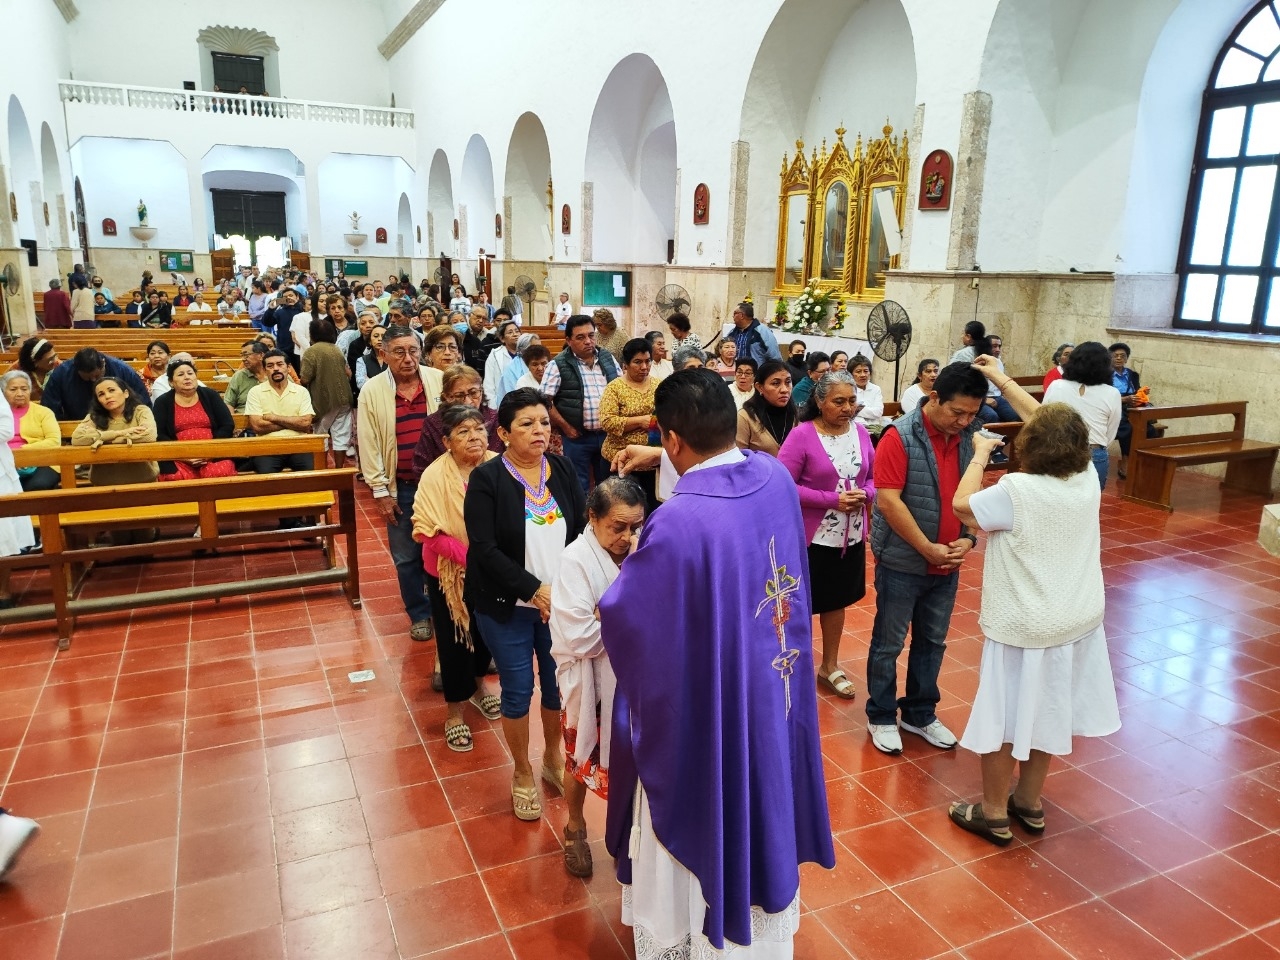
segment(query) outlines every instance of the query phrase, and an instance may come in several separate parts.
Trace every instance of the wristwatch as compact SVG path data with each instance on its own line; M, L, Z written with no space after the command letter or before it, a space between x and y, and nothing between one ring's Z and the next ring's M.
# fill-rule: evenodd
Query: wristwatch
M961 538L966 538L970 540L972 544L976 547L977 541L976 535L967 532L961 534Z

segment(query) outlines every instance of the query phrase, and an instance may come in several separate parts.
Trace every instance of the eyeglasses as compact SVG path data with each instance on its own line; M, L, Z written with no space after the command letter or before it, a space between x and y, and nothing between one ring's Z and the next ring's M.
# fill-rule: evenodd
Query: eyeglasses
M454 403L460 403L466 400L473 399L479 400L483 398L483 389L480 387L474 387L465 391L455 392L443 398Z
M457 352L457 345L451 342L441 342L432 346L432 351L447 350Z
M403 359L408 357L419 358L423 355L420 350L416 348L399 348L388 351L388 355L396 359Z

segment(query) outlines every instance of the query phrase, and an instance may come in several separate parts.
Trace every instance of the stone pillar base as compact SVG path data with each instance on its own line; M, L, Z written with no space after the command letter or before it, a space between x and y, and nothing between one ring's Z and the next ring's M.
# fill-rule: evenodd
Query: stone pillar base
M1259 533L1258 542L1266 551L1274 556L1280 557L1280 504L1272 504L1263 508Z

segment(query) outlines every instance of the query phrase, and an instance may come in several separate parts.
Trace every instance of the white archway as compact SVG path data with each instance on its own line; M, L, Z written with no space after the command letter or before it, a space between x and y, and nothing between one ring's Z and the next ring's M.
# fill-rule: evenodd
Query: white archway
M592 184L593 205L591 234L583 242L584 258L607 263L666 263L668 243L675 238L677 143L672 106L665 79L653 60L642 54L633 54L622 60L609 75L597 99L588 136L585 163L585 180ZM585 231L584 214L577 219Z
M520 260L544 260L553 254L553 241L547 204L547 184L551 176L549 144L543 124L536 114L528 111L519 117L513 130L507 154L504 182L504 192L511 208L504 224L504 240L509 241L509 258Z
M16 198L18 215L14 228L15 239L42 240L45 234L42 210L35 198L42 195L41 176L25 111L16 95L11 95L8 102L7 117L7 134L10 162L9 179L10 189Z
M452 231L452 223L455 217L452 185L449 161L443 150L438 149L433 156L428 177L428 258L434 258L442 254L450 256L456 255L457 247Z
M66 230L67 223L66 210L66 199L57 149L50 126L46 121L41 127L41 154L43 201L47 208L47 218L42 214L42 222L47 221L47 233L49 245L53 247L64 247L68 245Z
M407 193L402 192L398 203L396 236L396 255L401 258L413 256L415 249L412 216L410 203Z
M495 249L495 221L496 206L492 160L487 144L482 136L475 134L469 140L464 154L459 199L460 208L459 217L462 221L461 208L465 207L465 226L459 239L461 255L465 257L475 257L480 249L492 254Z
M786 0L779 8L756 53L742 102L739 138L750 146L744 265L774 266L777 238L779 171L784 152L794 156L796 139L803 139L808 153L824 138L833 143L836 126L847 128L846 141L851 147L857 135L877 139L887 119L899 133L910 132L916 101L917 68L912 28L900 0Z

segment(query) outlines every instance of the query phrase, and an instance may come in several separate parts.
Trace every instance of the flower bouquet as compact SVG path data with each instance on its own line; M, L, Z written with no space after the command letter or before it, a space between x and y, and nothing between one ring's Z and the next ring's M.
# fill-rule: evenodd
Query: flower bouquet
M819 288L817 278L812 278L791 304L783 328L788 333L814 333L820 331L827 316L828 308L832 301L837 299L833 293Z

